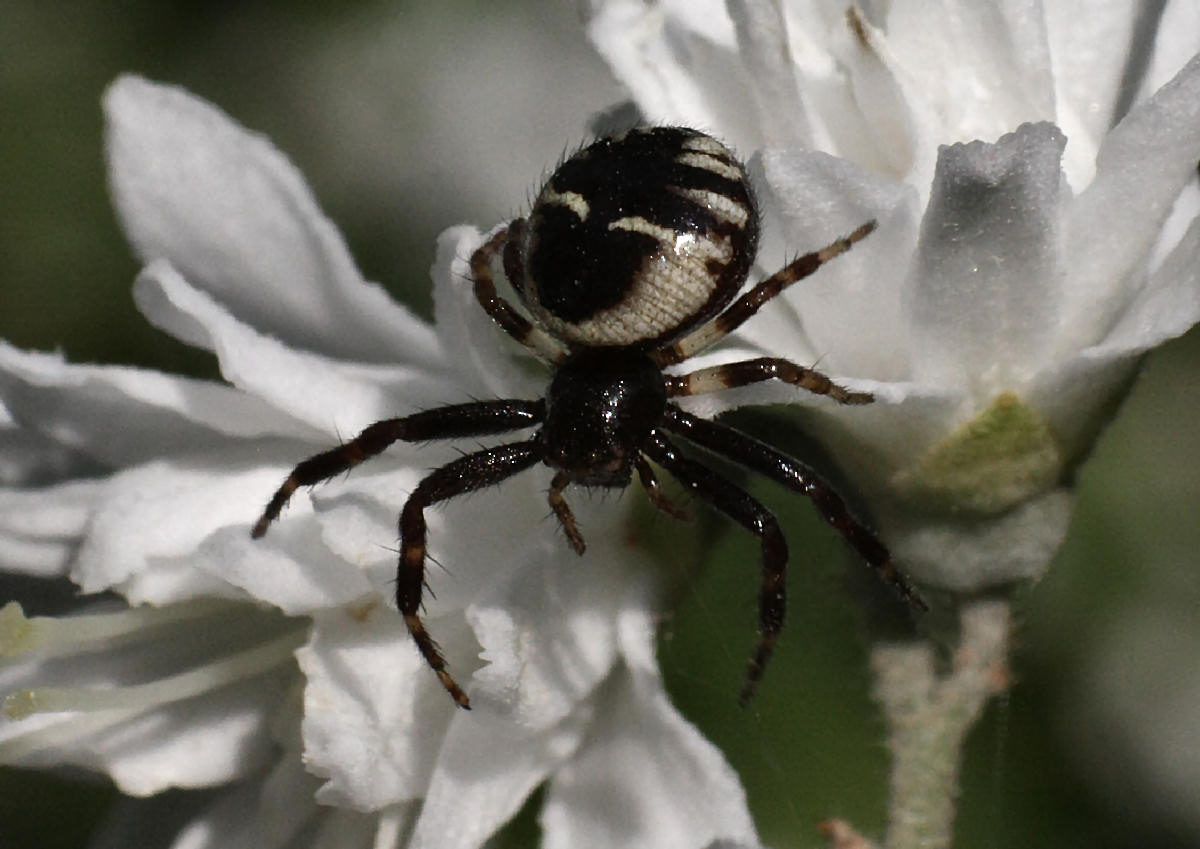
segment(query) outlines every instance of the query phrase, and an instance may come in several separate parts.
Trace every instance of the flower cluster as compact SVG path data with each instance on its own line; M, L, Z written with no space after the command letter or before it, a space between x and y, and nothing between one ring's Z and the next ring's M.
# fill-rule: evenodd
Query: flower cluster
M879 231L814 280L785 294L793 309L745 329L742 342L758 351L821 365L843 382L875 393L876 404L852 411L814 403L799 416L826 444L871 505L884 537L913 577L927 585L968 592L1041 574L1065 534L1071 502L1068 480L1127 387L1142 354L1200 321L1200 200L1195 171L1200 152L1200 66L1183 4L1169 4L1159 29L1141 33L1137 9L1104 6L1069 12L1057 4L932 12L918 3L897 3L872 19L857 7L756 1L645 4L631 0L594 3L590 34L648 119L702 126L752 152L774 238L793 250L819 244L869 218L879 220ZM733 402L809 402L766 385L735 394Z

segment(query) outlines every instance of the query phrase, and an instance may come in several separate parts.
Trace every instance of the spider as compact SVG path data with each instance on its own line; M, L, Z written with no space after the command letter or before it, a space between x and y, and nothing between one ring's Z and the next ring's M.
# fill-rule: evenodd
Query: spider
M474 437L537 428L525 439L469 453L429 473L410 494L399 515L400 548L395 601L421 654L457 705L469 709L469 698L447 671L445 659L421 620L426 550L426 507L495 484L541 462L553 469L547 500L571 547L582 556L586 544L563 492L569 486L625 488L636 473L654 507L680 519L686 515L663 494L652 461L698 497L760 538L759 642L750 656L739 702L750 700L776 644L784 619L787 546L775 516L753 497L677 446L676 439L762 474L811 499L819 513L900 596L917 609L926 608L875 535L851 515L839 495L806 465L724 424L687 413L671 399L777 379L845 404L869 404L871 394L846 390L818 372L777 357L759 357L678 374L663 372L722 339L785 289L873 232L873 220L816 252L805 253L737 298L757 253L759 214L744 166L722 143L702 132L680 127L635 128L594 142L563 161L541 189L527 218L513 220L472 254L470 273L478 303L503 331L547 362L554 372L543 399L476 400L373 423L351 441L299 463L269 501L251 536L261 538L298 487L316 485L382 452L394 442ZM496 293L493 267L497 259L530 318Z

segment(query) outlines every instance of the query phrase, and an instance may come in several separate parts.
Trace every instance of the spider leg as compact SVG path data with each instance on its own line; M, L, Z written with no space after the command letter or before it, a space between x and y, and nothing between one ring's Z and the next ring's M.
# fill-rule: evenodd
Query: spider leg
M678 363L707 348L734 330L751 317L766 303L794 283L812 274L822 265L849 250L853 244L864 238L875 229L877 223L873 220L864 224L848 235L833 242L820 250L802 255L779 271L762 281L718 315L672 344L656 350L651 355L655 362L662 366Z
M785 618L786 602L785 574L788 557L787 545L775 516L754 498L705 465L685 457L661 435L654 434L643 448L647 455L715 508L737 522L760 538L762 553L762 580L759 597L759 642L749 661L744 685L739 696L739 703L744 706L751 698L771 657Z
M505 299L498 295L495 287L492 265L495 258L504 248L511 232L515 238L524 225L522 219L517 219L508 227L497 232L472 254L470 265L475 296L483 309L506 333L547 362L555 365L566 357L566 349L546 332L534 325L513 308ZM515 251L506 251L504 258L506 272L514 282L520 275L520 266Z
M423 590L427 524L423 513L426 507L461 494L481 489L500 482L539 462L543 452L535 439L481 450L461 457L433 471L418 484L404 505L399 520L401 546L397 576L396 601L407 627L424 659L437 675L442 685L459 706L470 709L469 698L447 671L444 657L422 622L420 611Z
M584 553L586 545L573 514L562 493L565 488L570 482L569 476L564 472L558 471L552 480L548 495L549 504L563 529L572 548L580 555Z
M251 532L252 537L259 538L265 534L271 522L278 518L283 508L297 488L316 484L335 476L380 453L399 439L410 442L494 434L536 425L542 421L545 407L543 401L499 400L455 405L419 412L408 416L380 421L369 426L352 440L338 447L311 457L298 464L270 500Z
M827 482L804 464L749 436L720 423L693 416L672 405L668 405L663 427L702 448L766 476L790 489L809 497L823 519L833 527L884 581L894 588L907 603L919 610L928 610L927 606L894 564L886 547L872 532L852 515L841 498Z
M639 454L635 459L635 467L643 487L652 504L661 511L681 521L690 521L690 515L683 509L674 504L663 492L660 484L652 468L643 455Z
M866 404L874 400L870 393L851 391L835 383L819 371L799 366L783 358L762 357L718 365L679 375L667 375L665 379L669 397L703 394L746 385L775 378L819 395L826 395L843 404Z

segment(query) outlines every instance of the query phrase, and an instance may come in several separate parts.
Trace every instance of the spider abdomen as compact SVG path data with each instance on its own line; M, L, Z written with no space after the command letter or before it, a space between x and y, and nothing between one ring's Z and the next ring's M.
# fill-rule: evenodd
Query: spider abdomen
M720 312L736 295L749 271L757 248L758 214L744 167L722 143L700 132L684 128L658 127L637 129L590 144L561 164L541 189L529 218L507 242L505 261L512 282L538 320L557 338L585 346L622 346L659 344L677 337Z

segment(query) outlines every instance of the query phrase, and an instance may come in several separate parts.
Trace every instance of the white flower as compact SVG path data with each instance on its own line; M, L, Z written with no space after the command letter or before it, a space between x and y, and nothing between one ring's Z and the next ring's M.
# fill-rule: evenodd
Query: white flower
M768 222L782 225L761 260L771 270L781 243L792 251L814 249L872 218L880 229L848 254L785 295L791 306L745 328L742 344L802 363L816 362L843 382L875 392L875 404L851 410L809 401L800 415L870 500L882 533L904 568L926 584L967 592L1041 573L1067 529L1071 475L1127 386L1143 353L1200 321L1200 230L1195 171L1200 154L1200 59L1194 58L1195 4L1167 3L1158 31L1141 32L1137 5L1090 3L941 5L888 3L874 19L853 5L749 0L700 3L599 0L592 4L591 35L649 120L701 126L753 153ZM706 399L711 414L722 404L797 400L797 393L767 385Z
M159 328L214 354L227 384L212 384L127 368L69 365L59 357L1 347L0 568L47 578L69 577L86 593L107 593L80 616L31 620L14 604L0 612L0 685L9 719L0 724L0 762L45 766L72 764L104 771L128 794L146 797L172 787L231 787L178 837L177 846L481 846L543 783L545 846L705 846L717 838L756 843L741 787L721 755L668 703L653 654L656 588L648 558L626 539L622 506L577 504L590 549L578 559L544 518L546 475L534 471L429 514L431 547L443 569L430 568L425 620L472 696L473 711L458 711L416 651L391 603L396 512L426 470L455 456L456 446L398 446L347 477L297 496L266 539L250 540L249 527L292 465L374 421L473 397L539 397L545 382L521 349L493 327L462 280L481 233L460 227L444 235L434 268L437 327L421 322L360 276L336 230L320 212L297 172L272 145L180 89L125 76L106 95L111 183L122 225L145 266L134 287L139 308Z

